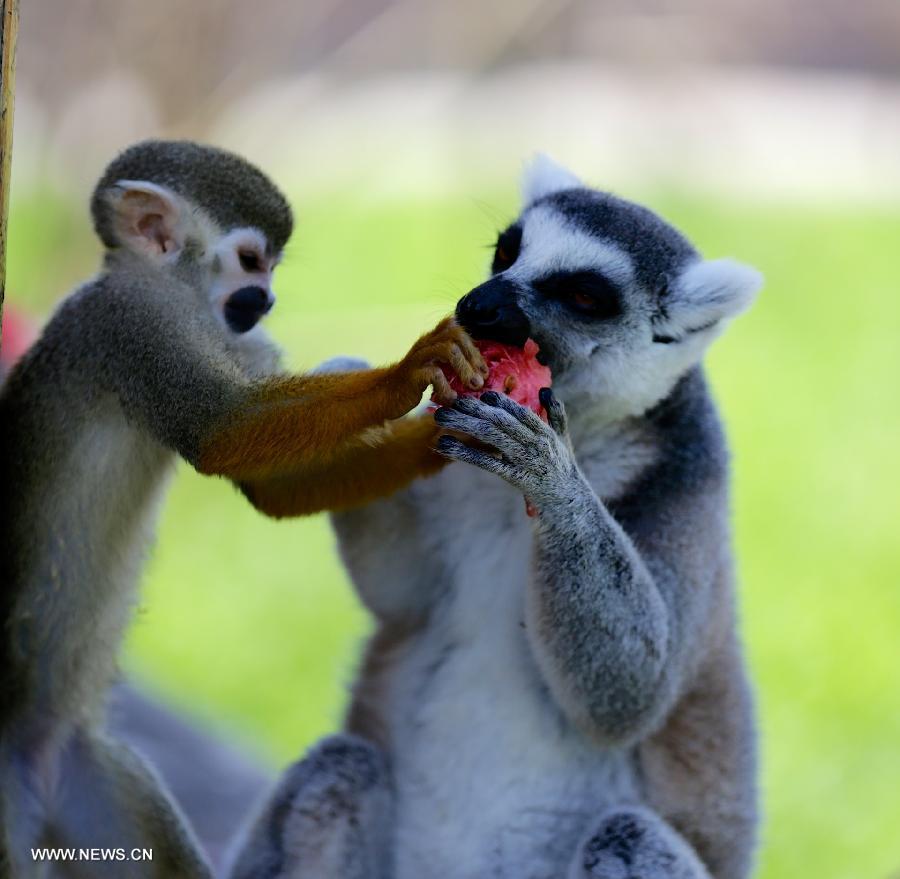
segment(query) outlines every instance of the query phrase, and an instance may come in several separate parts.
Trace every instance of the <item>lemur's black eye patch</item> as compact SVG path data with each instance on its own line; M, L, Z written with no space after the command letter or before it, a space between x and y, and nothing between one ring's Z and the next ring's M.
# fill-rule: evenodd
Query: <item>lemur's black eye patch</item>
M588 317L601 320L611 319L621 315L623 311L622 298L616 286L600 272L590 271L558 272L543 278L534 284L534 288L543 296L561 301L575 311Z
M522 229L519 225L512 225L499 234L492 264L492 273L496 274L510 268L518 258L521 249Z

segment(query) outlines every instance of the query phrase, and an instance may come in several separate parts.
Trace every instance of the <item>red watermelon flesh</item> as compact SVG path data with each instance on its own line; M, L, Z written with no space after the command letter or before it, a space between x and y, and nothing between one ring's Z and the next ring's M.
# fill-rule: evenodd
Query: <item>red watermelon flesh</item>
M483 389L473 390L464 385L449 367L442 367L453 390L461 396L477 396L489 390L506 394L514 400L543 416L544 414L539 398L539 389L551 386L551 370L537 360L539 345L529 338L521 348L490 340L474 340L483 357L489 370Z

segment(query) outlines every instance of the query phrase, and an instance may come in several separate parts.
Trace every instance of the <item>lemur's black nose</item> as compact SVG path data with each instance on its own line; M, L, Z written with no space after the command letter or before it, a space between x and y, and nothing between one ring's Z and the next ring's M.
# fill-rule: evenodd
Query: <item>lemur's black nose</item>
M256 286L248 286L239 289L230 295L225 302L224 309L224 317L229 327L236 333L244 333L253 328L258 322L271 308L274 300L266 289Z
M518 289L512 281L501 277L494 277L471 291L458 302L456 310L457 321L475 338L493 340L520 347L524 345L530 335L530 322L517 303Z

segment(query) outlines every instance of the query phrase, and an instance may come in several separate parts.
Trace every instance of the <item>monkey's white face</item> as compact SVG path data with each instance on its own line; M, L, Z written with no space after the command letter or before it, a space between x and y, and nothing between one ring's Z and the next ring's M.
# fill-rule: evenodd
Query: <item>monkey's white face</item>
M259 321L274 306L275 296L272 290L272 279L275 268L280 260L280 254L272 255L265 236L253 227L233 230L218 238L212 246L210 300L213 307L229 330L236 333L244 333L253 329Z
M210 304L226 331L239 335L249 333L273 306L275 299L271 286L273 272L282 255L275 251L260 230L248 227L221 231L198 206L191 204L171 190L147 181L121 180L115 187L116 228L119 239L129 251L186 277L193 286L209 291Z

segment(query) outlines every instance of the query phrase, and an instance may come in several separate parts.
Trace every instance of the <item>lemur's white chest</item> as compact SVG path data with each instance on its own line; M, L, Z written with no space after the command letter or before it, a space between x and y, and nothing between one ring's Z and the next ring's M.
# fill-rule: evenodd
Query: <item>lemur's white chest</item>
M524 617L525 594L531 574L532 532L521 495L496 477L462 465L452 465L429 494L432 506L423 513L448 535L442 550L447 589L429 624L393 681L394 765L398 797L397 879L438 876L450 879L490 876L539 879L562 876L581 836L606 804L632 796L634 785L628 754L599 749L571 727L549 696L531 655ZM605 469L614 483L624 474Z

